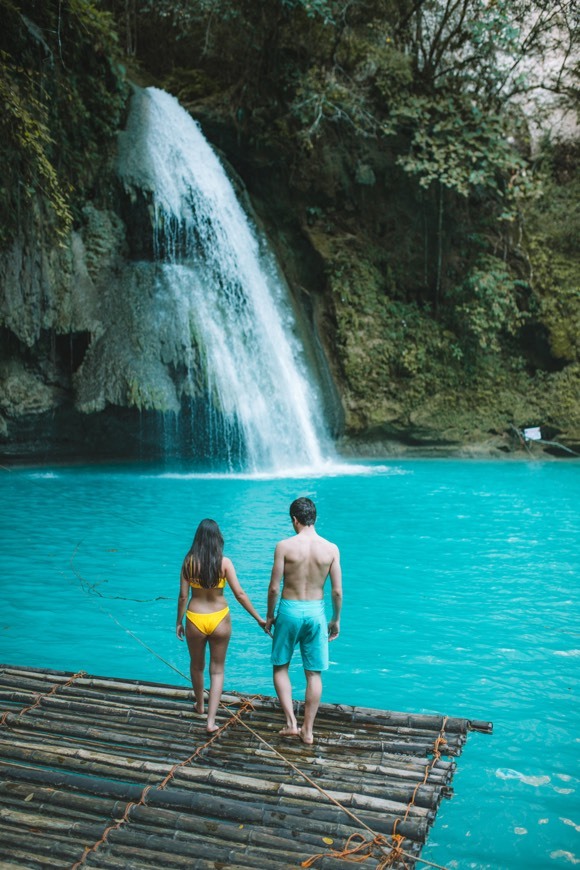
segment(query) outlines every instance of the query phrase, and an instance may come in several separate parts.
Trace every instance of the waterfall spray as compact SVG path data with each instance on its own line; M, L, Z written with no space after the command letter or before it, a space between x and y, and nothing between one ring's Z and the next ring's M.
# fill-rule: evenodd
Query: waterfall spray
M327 440L322 414L322 402L307 366L287 290L279 276L266 245L242 209L222 165L204 137L198 125L172 96L156 88L135 91L125 132L121 136L119 173L129 195L146 195L153 212L154 246L160 292L174 294L183 324L184 357L189 373L183 391L192 395L203 392L205 409L198 416L206 439L224 453L231 466L243 464L250 470L322 466L322 446Z

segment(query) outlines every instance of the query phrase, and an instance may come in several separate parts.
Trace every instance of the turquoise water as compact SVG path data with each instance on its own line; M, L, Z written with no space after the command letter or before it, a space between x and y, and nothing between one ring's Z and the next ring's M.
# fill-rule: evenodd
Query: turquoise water
M219 521L242 583L262 612L275 541L292 533L286 507L296 495L309 495L318 503L318 531L341 546L346 598L340 637L331 647L331 668L325 677L324 700L488 720L494 723L493 735L472 734L458 763L454 799L443 804L422 857L450 868L554 868L580 865L579 729L580 595L580 464L574 462L492 462L434 460L391 462L313 478L255 478L188 474L180 470L130 466L20 470L0 474L2 561L0 628L0 662L180 683L181 678L118 625L115 619L180 671L187 672L187 651L173 636L179 567L199 519L209 515ZM227 662L226 689L272 694L268 639L233 600L234 631ZM297 663L293 669L297 697L303 697L304 682Z

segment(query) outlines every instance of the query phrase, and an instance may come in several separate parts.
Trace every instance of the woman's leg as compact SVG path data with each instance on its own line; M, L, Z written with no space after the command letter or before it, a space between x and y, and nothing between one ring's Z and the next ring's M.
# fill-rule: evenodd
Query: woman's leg
M190 656L190 674L195 698L194 707L195 712L202 714L204 711L204 679L205 657L205 650L208 637L199 630L190 620L186 619L186 639Z
M225 658L231 634L231 618L229 612L208 638L210 650L210 686L208 702L208 711L206 728L209 733L216 731L219 727L214 723L220 701L224 682Z

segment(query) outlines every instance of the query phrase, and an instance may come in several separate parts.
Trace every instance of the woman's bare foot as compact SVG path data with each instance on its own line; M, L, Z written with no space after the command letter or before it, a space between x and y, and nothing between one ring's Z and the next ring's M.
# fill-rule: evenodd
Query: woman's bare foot
M278 732L280 736L287 737L294 737L299 736L299 730L296 724L295 726L287 726L283 728Z
M206 726L206 730L208 734L214 733L219 730L219 725L218 727L215 723L211 724L208 723Z
M307 745L312 745L314 741L313 733L307 733L303 727L298 730L298 735L303 743Z

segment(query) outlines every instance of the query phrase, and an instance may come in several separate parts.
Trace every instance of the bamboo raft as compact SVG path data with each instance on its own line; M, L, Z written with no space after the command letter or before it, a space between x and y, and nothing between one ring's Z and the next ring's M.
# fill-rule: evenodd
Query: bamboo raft
M0 868L156 868L275 868L311 867L353 870L344 848L359 850L351 857L366 858L365 867L412 867L417 862L442 798L450 796L456 756L460 754L470 731L492 732L491 723L322 703L317 720L314 747L277 735L283 723L276 699L261 696L248 699L236 693L222 696L218 732L207 736L203 719L192 716L192 690L168 685L0 665Z

